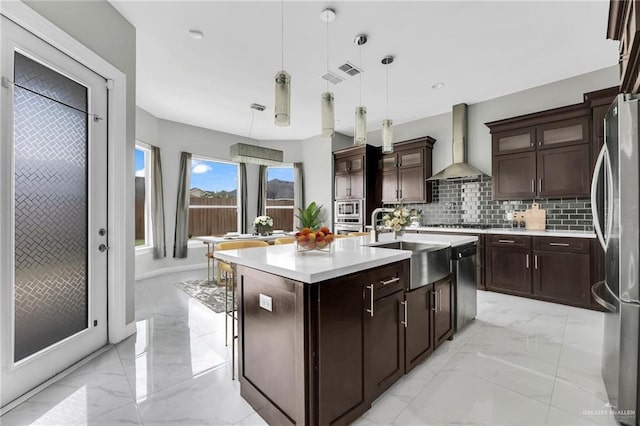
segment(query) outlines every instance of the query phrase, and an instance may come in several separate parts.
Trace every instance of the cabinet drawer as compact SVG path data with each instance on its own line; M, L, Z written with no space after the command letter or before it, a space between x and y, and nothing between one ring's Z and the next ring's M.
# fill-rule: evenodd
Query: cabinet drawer
M496 235L487 235L487 245L498 247L509 247L526 249L530 249L531 245L531 239L529 236L513 235L509 235L500 234Z
M533 237L533 246L534 250L543 251L573 252L578 253L589 253L590 249L590 243L591 239L585 238L569 238L565 237L561 238L549 237Z
M400 263L392 264L378 268L369 273L367 286L369 292L372 284L373 288L374 301L389 295L395 292L409 287L410 272L409 267L409 259Z

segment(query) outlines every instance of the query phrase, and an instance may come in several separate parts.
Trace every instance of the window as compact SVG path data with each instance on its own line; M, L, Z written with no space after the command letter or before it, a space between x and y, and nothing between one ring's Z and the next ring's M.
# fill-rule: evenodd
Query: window
M191 165L189 219L189 237L208 235L219 236L229 232L239 232L239 214L238 177L239 172L237 164L216 160L212 160L193 156Z
M143 144L138 142L135 149L135 242L136 248L148 247L152 245L151 236L151 230L150 199L151 193L150 189L151 181L151 152L149 146Z
M274 222L274 229L279 229L289 231L293 229L294 207L294 176L293 167L288 166L284 167L267 167L267 189L266 214L272 218Z

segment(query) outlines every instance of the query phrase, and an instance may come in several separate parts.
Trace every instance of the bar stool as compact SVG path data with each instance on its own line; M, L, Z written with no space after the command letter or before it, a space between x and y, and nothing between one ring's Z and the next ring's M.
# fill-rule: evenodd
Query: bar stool
M237 337L235 334L235 294L234 271L231 264L218 259L218 267L220 272L224 273L225 285L225 346L228 345L228 317L232 316L232 380L235 380L235 338ZM219 251L269 246L267 242L261 241L235 241L218 243L215 247L215 252ZM229 284L231 281L231 310L229 310L228 298Z

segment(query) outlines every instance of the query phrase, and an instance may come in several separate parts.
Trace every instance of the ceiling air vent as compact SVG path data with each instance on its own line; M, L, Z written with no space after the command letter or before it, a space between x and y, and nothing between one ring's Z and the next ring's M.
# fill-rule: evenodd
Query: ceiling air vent
M349 62L346 62L346 63L338 67L340 70L351 76L355 76L363 72L363 70Z
M329 71L321 77L323 79L335 85L343 81L344 81L344 79L338 75L330 71Z
M252 103L250 106L250 108L258 111L263 111L267 108L263 105L255 103Z

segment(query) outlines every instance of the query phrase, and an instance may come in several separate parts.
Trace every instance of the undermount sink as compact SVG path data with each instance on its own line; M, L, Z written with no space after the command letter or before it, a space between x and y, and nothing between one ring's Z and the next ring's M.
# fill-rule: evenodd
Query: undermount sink
M451 272L450 263L451 247L444 245L432 244L415 242L399 241L394 242L369 244L374 247L411 251L410 267L411 271L411 277L410 288L413 289L435 282L446 277Z

